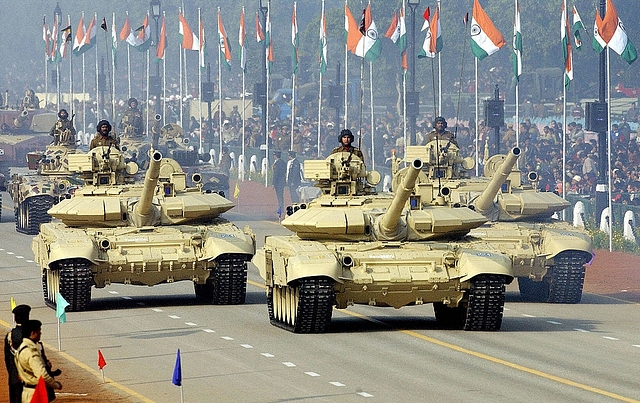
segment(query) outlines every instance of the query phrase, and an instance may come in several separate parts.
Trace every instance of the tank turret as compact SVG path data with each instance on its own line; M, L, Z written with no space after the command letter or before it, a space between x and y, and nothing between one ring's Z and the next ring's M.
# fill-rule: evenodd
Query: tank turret
M247 268L246 263L255 253L255 237L248 228L241 230L219 215L235 206L232 202L215 193L204 192L200 181L194 186L187 186L186 175L179 164L171 158L163 158L161 152L154 152L143 184L133 183L133 176L137 171L137 165L132 162L126 163L118 149L97 146L88 153L80 153L69 156L69 167L82 176L86 184L70 197L49 209L49 214L61 221L41 225L39 235L33 239L32 248L43 275L43 290L45 303L55 306L57 290L72 305L68 309L77 311L89 308L92 285L101 288L113 283L144 285L148 286L179 281L192 281L198 299L215 304L239 304L244 302L246 294Z

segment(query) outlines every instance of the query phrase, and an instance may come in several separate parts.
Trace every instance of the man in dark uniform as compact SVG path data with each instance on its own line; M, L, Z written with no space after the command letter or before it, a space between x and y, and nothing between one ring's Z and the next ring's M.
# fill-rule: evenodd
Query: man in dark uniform
M284 209L284 188L286 184L286 166L285 162L281 158L281 151L274 151L273 155L275 159L272 167L273 173L273 184L278 202L278 208L277 212L279 216L282 216Z
M143 123L141 111L138 108L138 103L137 99L133 97L128 100L129 109L124 113L121 121L119 127L121 131L122 135L129 136L139 136L143 135Z
M49 134L53 137L52 145L76 145L76 131L73 125L73 122L70 121L68 113L66 109L61 109L58 113L58 120L51 129Z
M428 133L426 141L427 145L430 141L439 140L447 142L451 141L451 143L457 146L457 142L455 138L453 133L447 130L447 123L445 117L439 116L435 118L433 125L434 130Z
M90 149L100 146L112 146L119 150L120 150L118 142L114 137L110 136L110 133L112 128L110 123L106 120L101 120L97 126L97 133L91 141L90 145Z
M297 191L301 183L301 171L300 162L297 160L295 151L288 151L289 159L287 163L286 180L292 202L293 203L299 203L299 196Z
M343 129L340 134L339 142L342 144L338 147L334 148L331 153L347 152L352 154L358 157L363 161L365 161L363 155L360 149L352 145L353 140L354 142L354 137L350 129Z
M8 372L9 384L9 403L21 403L23 386L18 374L15 362L15 354L22 341L23 336L22 325L28 321L31 307L27 305L18 305L13 309L14 319L16 326L7 333L4 342L4 355L6 367Z

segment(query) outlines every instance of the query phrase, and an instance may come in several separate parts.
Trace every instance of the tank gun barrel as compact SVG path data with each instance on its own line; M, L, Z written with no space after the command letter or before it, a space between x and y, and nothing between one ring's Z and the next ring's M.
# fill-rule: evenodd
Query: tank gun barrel
M406 203L413 191L418 176L421 171L423 164L422 160L418 159L413 160L407 173L403 179L401 186L397 190L393 199L386 212L382 215L378 225L379 234L386 238L393 238L397 233L401 214Z
M27 110L23 110L20 114L15 120L14 118L14 125L17 129L18 128L22 127L24 123L27 118L28 114L29 114Z
M136 205L134 212L136 216L147 216L151 210L153 198L158 181L159 178L162 155L159 151L155 151L151 157L150 164L145 176L144 187L140 199Z
M502 186L506 181L516 163L518 158L521 153L521 149L515 146L506 156L503 162L493 176L486 189L474 200L472 204L476 211L485 216L487 216L490 212L493 204L493 200L500 190Z

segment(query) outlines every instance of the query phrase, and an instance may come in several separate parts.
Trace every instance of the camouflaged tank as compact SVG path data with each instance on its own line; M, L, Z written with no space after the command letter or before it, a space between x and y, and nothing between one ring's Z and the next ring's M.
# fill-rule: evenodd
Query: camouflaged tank
M409 167L397 173L404 177L395 193L376 194L374 186L381 177L376 171L367 172L362 161L350 153L336 153L323 160L306 160L304 167L305 179L313 180L323 193L309 204L290 208L282 225L296 234L289 236L266 236L264 247L259 250L253 260L267 286L268 313L272 324L290 331L302 333L326 332L331 322L333 305L341 310L355 304L398 308L410 305L433 304L437 323L442 327L469 330L498 330L502 322L505 291L505 285L512 281L511 263L506 255L489 250L479 250L454 242L486 221L485 217L468 208L439 205L439 200L425 200L413 191L415 182L422 173L422 161L416 158Z
M132 183L138 166L131 162L125 163L121 153L110 147L97 147L88 152L68 156L70 169L81 175L86 184L69 199L64 200L49 210L49 214L61 222L44 223L32 243L35 260L41 268L44 299L48 305L55 306L58 291L70 305L67 310L81 311L88 308L91 300L91 286L101 288L114 283L149 286L186 280L193 282L196 295L201 300L215 304L242 304L246 299L247 263L255 253L255 238L248 228L241 230L220 215L235 205L217 194L204 192L197 178L198 186L188 188L185 174L178 163L154 151L143 184Z
M443 197L447 204L470 206L489 219L489 223L470 231L469 246L483 244L488 245L510 256L512 263L512 273L517 279L522 298L534 301L557 303L578 303L581 298L585 272L585 265L593 258L591 237L583 230L551 217L571 204L552 192L542 192L537 189L537 174L531 171L527 176L528 183L522 181L522 173L510 164L504 165L506 155L497 155L486 160L483 177L471 177L469 173L475 166L472 158L461 158L457 145L452 143L432 141L425 146L411 146L406 149L407 158L422 158L425 163L424 175L419 176L414 191L426 197ZM493 191L485 192L492 178L498 176L504 178L503 184L498 188L496 196L491 196ZM400 186L396 179L392 188ZM398 170L397 162L394 170Z
M17 232L33 235L37 234L42 223L51 222L51 217L47 212L53 205L64 199L68 198L76 187L81 183L68 169L68 157L77 151L74 138L73 141L61 142L57 145L49 144L44 152L31 152L26 155L29 172L22 174L13 174L8 185L8 191L13 201L14 206L15 226Z

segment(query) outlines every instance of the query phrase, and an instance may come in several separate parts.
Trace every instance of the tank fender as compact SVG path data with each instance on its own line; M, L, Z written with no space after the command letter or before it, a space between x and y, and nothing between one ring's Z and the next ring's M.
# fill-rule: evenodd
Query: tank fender
M36 262L42 267L47 267L59 261L67 259L85 259L91 262L92 264L97 265L99 260L99 255L98 248L89 237L84 238L61 239L51 242L47 249L46 242L41 233L32 240L32 249L34 253Z
M549 229L542 232L542 251L548 259L552 259L557 255L562 252L570 250L586 252L589 256L592 255L592 240L587 234L574 230L568 231Z
M490 274L503 275L507 279L506 284L510 284L513 279L512 261L507 255L490 251L466 249L460 249L458 264L461 282L468 281L478 275L485 274Z
M340 282L339 276L341 272L342 266L338 261L335 255L331 251L321 252L318 251L310 253L298 253L288 258L286 269L286 282L289 283L292 281L308 277L320 277L324 276L332 278L335 282Z
M203 259L213 260L221 255L228 254L243 254L248 255L247 261L254 255L256 250L254 234L248 234L234 227L234 230L225 229L220 231L212 230L207 231L203 240Z

